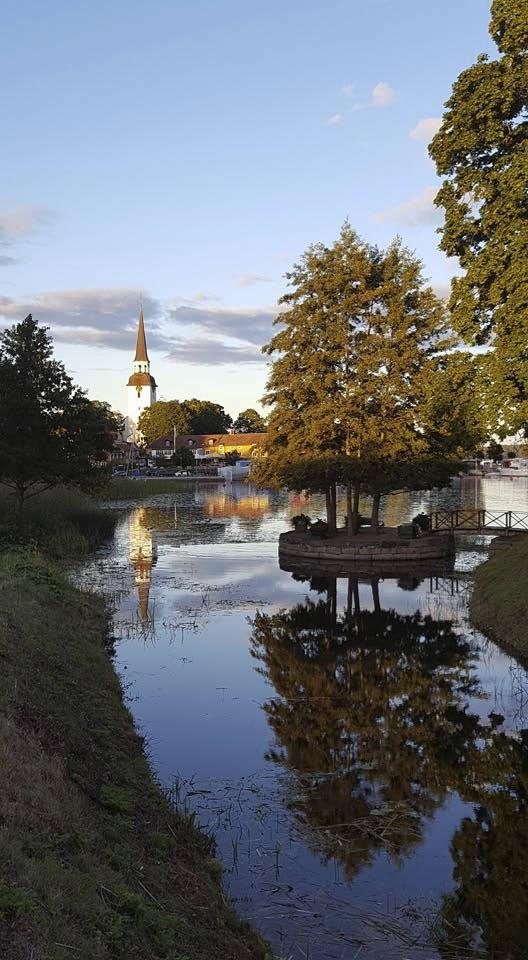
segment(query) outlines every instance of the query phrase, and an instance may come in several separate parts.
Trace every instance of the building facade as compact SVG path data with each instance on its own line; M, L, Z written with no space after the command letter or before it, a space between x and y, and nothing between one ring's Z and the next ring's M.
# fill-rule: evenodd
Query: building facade
M170 434L160 437L149 446L149 452L156 460L170 459L175 449L187 448L191 450L197 463L205 464L209 461L213 462L222 461L226 454L237 452L242 459L250 459L254 457L258 449L263 443L266 437L266 433L248 433L244 434L216 434L196 435L182 434L174 436Z
M136 349L133 365L133 371L128 381L127 388L127 395L128 433L135 438L137 434L138 422L143 411L156 402L156 382L150 371L150 364L147 349L144 325L143 309L141 309L139 318Z

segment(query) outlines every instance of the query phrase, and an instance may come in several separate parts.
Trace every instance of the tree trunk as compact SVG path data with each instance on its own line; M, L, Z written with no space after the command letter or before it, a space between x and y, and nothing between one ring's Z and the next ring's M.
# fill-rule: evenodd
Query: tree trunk
M379 527L379 510L380 506L381 494L377 493L373 495L371 522L372 527L377 534Z
M371 587L374 605L375 613L379 614L381 611L379 591L379 579L371 579Z
M336 578L331 578L329 583L328 592L328 605L330 625L331 634L335 634L337 623L337 582Z
M360 527L359 520L359 508L360 490L359 485L354 486L353 509L353 513L352 526L354 534L357 534Z
M327 488L326 493L326 500L327 520L329 531L332 535L336 530L336 486L334 482L331 482Z
M354 612L356 617L359 618L361 611L360 603L359 584L357 578L353 582L354 606Z
M347 481L346 489L347 511L347 518L346 522L347 528L347 536L351 536L353 532L353 499L352 494L353 490L351 481Z

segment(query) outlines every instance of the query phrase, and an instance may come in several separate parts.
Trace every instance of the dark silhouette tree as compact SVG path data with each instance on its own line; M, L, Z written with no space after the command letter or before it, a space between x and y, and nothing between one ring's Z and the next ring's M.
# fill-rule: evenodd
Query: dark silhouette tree
M106 478L105 464L113 447L115 435L122 425L119 417L105 404L90 401L67 374L63 365L53 357L52 341L47 329L39 327L30 314L25 320L0 334L0 482L14 491L20 513L27 498L57 484L73 485L90 490Z
M266 429L265 419L253 408L248 408L240 412L233 425L233 431L241 433L264 432Z

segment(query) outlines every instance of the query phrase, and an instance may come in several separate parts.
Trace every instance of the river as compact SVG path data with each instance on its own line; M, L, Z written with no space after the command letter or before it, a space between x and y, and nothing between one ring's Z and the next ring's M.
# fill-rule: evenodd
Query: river
M251 489L248 485L185 485L176 495L123 505L115 535L79 572L79 581L112 599L117 664L138 729L145 735L152 767L180 808L194 814L216 838L227 888L237 907L272 943L278 957L314 960L455 960L466 956L520 960L528 955L528 678L524 668L468 625L469 572L485 558L489 536L460 538L454 569L422 578L413 574L382 580L306 579L278 569L277 538L295 512L322 516L322 501ZM419 511L461 506L528 511L528 486L522 481L470 479L441 492L394 495L387 500L384 515L386 523L404 522Z

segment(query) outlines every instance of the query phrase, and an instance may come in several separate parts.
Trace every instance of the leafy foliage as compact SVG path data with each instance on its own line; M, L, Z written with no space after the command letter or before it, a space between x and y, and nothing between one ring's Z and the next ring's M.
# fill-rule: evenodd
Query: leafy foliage
M384 252L368 245L345 223L336 242L329 248L321 244L311 246L287 277L292 290L280 300L285 309L275 321L281 328L264 350L276 354L264 401L272 407L263 457L257 465L256 479L261 482L307 489L331 489L337 480L373 493L384 493L409 483L419 470L418 465L457 458L480 439L478 408L473 388L474 364L470 357L446 352L453 344L443 304L425 282L420 261L397 240Z
M182 401L182 406L189 417L190 421L190 427L189 432L196 434L219 433L224 433L230 430L233 422L231 416L227 414L222 405L209 401L194 399Z
M191 418L180 402L176 400L170 401L158 401L143 411L138 422L138 428L148 445L154 442L157 438L166 434L172 434L175 429L177 434L191 432Z
M447 102L442 125L430 147L430 152L444 181L435 201L445 211L445 223L441 231L441 246L448 256L458 258L464 274L453 281L450 306L454 328L471 344L493 344L493 350L482 360L485 375L481 383L488 386L488 401L503 436L528 424L528 268L526 256L528 241L527 193L528 189L528 6L525 0L493 0L490 32L499 50L498 59L490 60L487 55L480 55L475 64L461 73Z
M167 461L171 466L186 467L195 466L196 461L192 450L187 447L177 447L174 451L169 461Z
M139 419L138 426L148 445L161 436L171 434L175 429L177 434L192 434L225 433L232 427L232 419L221 405L210 401L193 399L181 401L174 400L166 401L159 401L144 410Z
M102 467L113 447L114 437L121 426L121 421L106 404L91 402L66 373L63 364L53 358L51 335L30 316L0 335L0 482L15 490L20 510L28 497L56 484L75 485L85 489L93 489L107 479Z
M234 432L242 433L253 433L264 432L266 429L265 419L253 408L248 408L240 412L233 425Z

